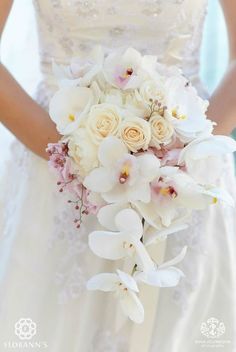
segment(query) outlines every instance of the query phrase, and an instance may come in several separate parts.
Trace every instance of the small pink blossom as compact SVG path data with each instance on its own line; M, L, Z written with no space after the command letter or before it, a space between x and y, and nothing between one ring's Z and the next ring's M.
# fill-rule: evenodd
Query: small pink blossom
M181 153L182 149L174 149L172 150L168 150L164 155L161 161L161 165L164 166L174 166L178 165L178 161L180 153Z

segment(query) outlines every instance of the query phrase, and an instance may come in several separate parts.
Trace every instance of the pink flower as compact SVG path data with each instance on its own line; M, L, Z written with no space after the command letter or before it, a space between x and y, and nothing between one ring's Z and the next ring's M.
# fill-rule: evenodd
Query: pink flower
M177 166L178 164L179 155L184 147L184 144L176 138L168 145L164 146L163 146L159 149L152 147L149 148L148 151L153 153L155 156L159 158L161 162L161 166Z
M60 143L52 143L48 144L48 146L46 150L48 152L49 156L49 166L55 169L63 169L66 162L66 158L68 155L68 148L67 144L59 142Z
M57 185L61 186L60 191L62 192L65 188L69 190L70 192L73 188L72 183L78 178L74 169L72 160L69 158L68 153L68 148L67 144L58 142L60 143L50 144L48 146L47 151L50 157L49 162L50 167L55 171L58 179Z
M161 165L164 166L174 166L178 165L178 161L180 153L181 153L182 149L174 149L172 150L166 151L166 152L163 157L161 161Z

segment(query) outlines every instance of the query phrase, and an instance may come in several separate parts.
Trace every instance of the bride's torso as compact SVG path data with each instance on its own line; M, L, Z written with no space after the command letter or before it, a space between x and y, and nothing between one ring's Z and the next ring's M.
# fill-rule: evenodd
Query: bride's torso
M74 56L86 56L93 45L100 44L109 50L116 47L131 46L143 52L157 55L160 61L170 65L178 65L191 80L198 85L199 56L202 33L207 4L207 0L98 0L33 0L37 19L41 68L42 73L47 84L52 87L54 83L51 68L52 58L59 62L66 63Z

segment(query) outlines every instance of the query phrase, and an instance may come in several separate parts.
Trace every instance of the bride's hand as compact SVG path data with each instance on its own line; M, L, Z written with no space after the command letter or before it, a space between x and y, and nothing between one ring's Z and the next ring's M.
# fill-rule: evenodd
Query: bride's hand
M60 137L56 130L55 125L50 118L47 112L41 107L25 92L1 63L0 64L0 121L20 140L31 150L40 156L46 159L48 158L47 154L45 150L48 143L58 141ZM2 32L12 4L12 0L0 0L0 36Z
M233 130L236 126L236 24L235 20L236 16L236 2L231 0L221 0L221 2L227 26L229 42L230 56L229 65L227 70L221 82L213 94L210 100L210 103L207 115L211 119L217 123L217 125L214 130L214 134L224 134L229 135Z

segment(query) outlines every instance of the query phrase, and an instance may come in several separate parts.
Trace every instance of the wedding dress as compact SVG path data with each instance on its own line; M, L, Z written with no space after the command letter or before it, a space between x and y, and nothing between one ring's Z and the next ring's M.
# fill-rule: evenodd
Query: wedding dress
M99 292L87 292L85 286L86 280L97 273L113 271L117 267L117 263L96 258L87 247L87 233L79 233L73 224L73 218L65 197L57 192L54 176L50 172L45 161L36 156L15 140L12 148L12 156L6 167L6 178L1 180L0 245L1 282L0 295L0 350L4 352L8 343L19 342L14 330L14 324L21 318L30 318L37 326L37 334L29 341L47 344L43 348L51 352L197 352L205 350L204 343L223 344L223 351L236 351L235 337L236 317L236 281L234 271L236 260L236 213L234 209L218 204L203 212L195 212L191 228L173 235L153 253L159 258L167 259L178 253L184 245L188 246L188 254L180 266L186 275L178 287L148 290L145 286L141 293L147 313L143 324L135 325L122 316L117 302L113 296ZM199 54L204 20L207 7L207 0L34 0L37 23L42 80L39 84L35 100L47 110L50 97L57 88L51 69L52 58L58 63L68 63L72 57L86 57L94 44L102 44L108 52L111 48L133 46L142 52L156 54L159 60L169 65L178 65L197 88L200 94L207 97L199 78ZM236 191L232 158L224 158L224 172L219 181L236 200ZM201 333L202 324L209 327L209 318L215 318L225 326L225 332L217 339L212 339ZM26 347L16 345L15 351L25 351Z

